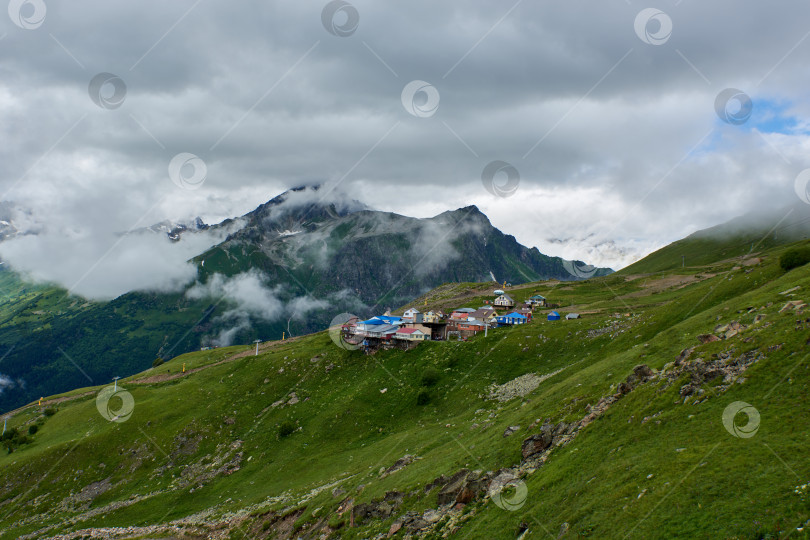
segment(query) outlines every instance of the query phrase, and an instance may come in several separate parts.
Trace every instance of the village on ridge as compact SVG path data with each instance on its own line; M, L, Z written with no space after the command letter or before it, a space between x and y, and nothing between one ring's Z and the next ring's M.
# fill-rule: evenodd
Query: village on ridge
M454 337L459 340L465 340L481 332L487 333L490 328L519 325L532 321L534 310L539 307L557 307L548 304L544 296L536 294L527 299L522 307L516 308L516 301L501 289L494 291L496 297L491 303L485 300L485 305L477 309L469 308L458 308L447 314L441 311L430 311L424 312L412 307L404 311L403 316L392 316L390 311L363 321L354 316L343 324L341 330L345 341L363 348L367 352L372 352L377 349L397 346L407 348L424 341L444 341ZM558 321L562 318L558 311L551 311L546 316L548 321ZM579 313L569 313L563 317L567 320L580 319Z

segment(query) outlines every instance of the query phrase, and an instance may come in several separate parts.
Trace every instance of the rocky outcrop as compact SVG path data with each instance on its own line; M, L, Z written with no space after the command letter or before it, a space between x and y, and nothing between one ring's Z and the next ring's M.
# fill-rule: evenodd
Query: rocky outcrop
M466 469L462 469L452 476L446 484L442 488L438 495L438 502L439 506L448 504L455 503L460 496L462 492L467 485L467 480L470 475L470 471Z
M462 469L450 476L441 475L423 488L425 495L438 488L436 509L430 509L424 512L408 512L396 519L386 535L391 537L405 529L407 538L411 534L422 536L439 527L450 534L456 530L461 520L470 515L463 510L464 506L477 499L491 497L509 485L520 482L520 478L533 472L545 462L554 448L568 444L583 429L604 413L614 403L642 385L654 381L663 381L661 391L688 373L691 379L680 391L686 397L703 392L701 385L722 378L724 383L716 387L721 392L735 382L743 371L765 356L755 350L735 356L733 350L714 355L709 362L701 358L689 361L696 349L692 347L681 351L677 358L658 373L645 364L636 365L625 380L618 384L615 393L601 397L596 404L587 406L587 413L578 421L569 423L544 421L537 432L523 440L521 446L522 461L518 466L487 473ZM385 498L356 506L353 515L359 519L371 517L390 517L402 499L386 494ZM516 432L520 426L509 426L503 435L508 436ZM643 423L659 416L660 412L644 419ZM568 524L564 523L560 535L567 533ZM539 424L539 420L528 427L530 431Z
M521 447L522 460L521 470L530 471L543 464L554 447L566 444L581 430L602 414L614 403L631 392L640 385L655 380L664 380L663 390L688 372L691 380L680 388L680 394L684 401L695 395L702 395L704 391L702 385L722 377L722 384L716 387L716 391L724 391L739 378L741 373L753 363L763 358L762 354L755 350L734 357L733 350L718 354L708 362L701 358L688 362L695 348L687 348L680 353L676 360L666 365L661 372L656 373L647 365L637 365L624 381L618 384L615 394L602 397L580 421L570 424L560 423L553 427L549 422L544 423L539 432L523 440Z
M541 429L540 433L531 436L525 439L524 440L521 446L521 452L524 459L525 459L538 454L544 451L551 446L553 438L553 431L550 424L544 424Z
M781 309L780 307L779 314L787 311L794 310L800 312L808 305L805 302L798 300L794 301L790 301L785 304Z
M407 454L395 462L392 466L388 468L383 470L380 475L380 478L384 478L402 469L416 460L422 458L408 454Z
M391 491L386 493L382 499L376 499L366 503L362 503L354 506L352 510L352 521L356 523L368 518L386 519L392 515L396 508L400 506L404 497L402 493L395 491Z
M722 383L715 388L715 392L723 392L733 384L750 365L764 358L763 354L756 350L749 351L735 356L734 349L714 354L710 360L698 358L688 364L675 362L666 365L660 376L665 380L664 388L668 387L685 374L689 374L690 378L688 382L682 385L679 391L680 396L686 400L694 396L702 395L704 391L702 387L705 383L714 381L722 377Z

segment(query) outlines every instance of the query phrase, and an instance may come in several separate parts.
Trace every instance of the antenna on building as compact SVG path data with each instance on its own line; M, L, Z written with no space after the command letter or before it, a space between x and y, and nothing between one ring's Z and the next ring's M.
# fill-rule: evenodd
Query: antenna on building
M114 384L114 392L118 391L117 390L117 380L121 379L120 378L119 376L115 376L114 378L113 376Z
M263 342L261 341L263 340L257 339L253 341L256 345L255 351L255 355L253 356L258 356L259 347L259 343Z

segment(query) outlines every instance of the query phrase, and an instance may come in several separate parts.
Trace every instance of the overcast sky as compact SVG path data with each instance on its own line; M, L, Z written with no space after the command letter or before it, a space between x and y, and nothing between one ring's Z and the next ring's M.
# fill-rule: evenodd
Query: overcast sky
M55 264L75 269L61 282L82 278L99 257L128 264L163 253L134 242L113 246L111 233L170 219L201 216L209 222L244 213L286 189L304 183L329 182L372 207L421 218L474 203L503 231L546 253L619 268L662 245L755 208L796 202L793 179L809 166L810 4L803 2L662 1L653 6L635 1L511 2L296 2L185 0L163 2L12 0L0 24L0 194L43 217L49 238L0 252L13 265L46 278ZM492 186L485 186L481 174L493 160L503 162Z

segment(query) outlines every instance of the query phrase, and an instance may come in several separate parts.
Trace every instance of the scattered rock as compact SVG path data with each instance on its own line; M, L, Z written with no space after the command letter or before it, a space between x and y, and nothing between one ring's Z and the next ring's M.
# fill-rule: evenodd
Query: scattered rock
M467 478L470 474L469 469L462 469L451 477L447 483L438 494L438 504L441 506L454 503L465 487Z
M689 359L689 358L694 351L694 347L690 347L681 351L681 352L675 361L675 365L678 366L682 365L685 361Z
M499 493L511 482L517 479L517 475L514 469L505 468L499 470L489 484L487 489L490 496L495 493Z
M488 399L494 399L500 402L504 402L517 397L522 397L532 392L544 381L562 371L564 367L551 373L545 375L539 376L533 373L526 374L510 381L502 385L490 385Z
M107 491L111 488L111 480L108 476L106 479L92 483L86 486L77 494L71 498L76 502L86 502L94 500L94 499Z
M633 374L640 380L645 380L655 375L651 368L644 364L636 366L633 370Z
M389 538L396 534L402 527L403 523L399 521L395 521L391 526L388 532L388 536Z
M632 385L626 382L620 382L617 388L617 392L622 395L625 395L632 391L633 387Z
M504 437L508 437L520 430L520 426L518 425L516 426L510 426L504 431L503 436Z
M441 475L435 479L431 482L425 486L424 491L426 493L430 492L433 489L440 486L444 486L450 480L443 475Z
M791 310L801 311L805 306L806 308L806 303L802 301L797 300L795 301L790 301L785 304L779 311L780 313Z
M526 459L542 452L548 448L552 443L553 437L553 430L551 424L544 424L541 429L540 433L529 437L524 440L521 447L521 452L524 459Z
M421 458L408 454L407 454L396 461L392 466L387 469L384 469L380 476L382 479L402 469L416 460Z

